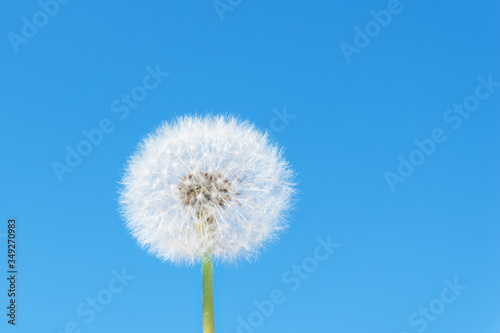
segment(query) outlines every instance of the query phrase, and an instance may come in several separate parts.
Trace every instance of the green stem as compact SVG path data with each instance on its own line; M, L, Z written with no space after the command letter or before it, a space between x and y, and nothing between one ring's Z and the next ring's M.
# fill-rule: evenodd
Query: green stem
M212 258L211 254L206 253L203 257L202 265L203 287L203 333L214 333L214 315L213 292L213 269Z

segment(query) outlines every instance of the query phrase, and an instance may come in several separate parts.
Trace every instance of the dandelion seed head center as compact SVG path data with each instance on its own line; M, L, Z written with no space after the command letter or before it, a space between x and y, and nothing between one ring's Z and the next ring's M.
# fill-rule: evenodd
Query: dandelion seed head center
M187 207L195 208L198 211L203 211L207 212L219 208L224 208L228 203L234 199L234 196L238 194L231 187L231 182L219 173L210 173L196 172L183 177L180 185L178 186L180 198L183 204Z

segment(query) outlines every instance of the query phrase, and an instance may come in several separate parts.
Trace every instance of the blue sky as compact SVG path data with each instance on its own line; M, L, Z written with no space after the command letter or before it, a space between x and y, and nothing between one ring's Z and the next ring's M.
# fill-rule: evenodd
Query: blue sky
M6 323L7 281L1 282L2 331L59 333L80 332L201 332L201 267L183 268L165 264L141 250L125 230L117 210L117 190L125 162L141 138L165 120L192 113L236 114L255 123L286 148L286 156L298 174L299 200L288 231L255 262L215 269L216 328L218 332L470 332L487 333L500 331L499 173L500 77L498 32L500 4L493 1L458 2L398 1L306 2L225 0L214 2L62 1L28 1L8 3L0 13L1 49L1 189L0 270L5 276L7 219L17 218L17 316L15 329ZM94 143L89 144L85 133L94 133ZM85 156L67 157L78 150Z

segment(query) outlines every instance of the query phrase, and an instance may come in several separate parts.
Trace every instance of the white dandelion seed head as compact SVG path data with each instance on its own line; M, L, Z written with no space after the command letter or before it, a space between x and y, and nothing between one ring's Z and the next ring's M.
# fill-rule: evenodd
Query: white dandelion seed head
M227 263L242 259L250 259L255 257L266 242L275 240L279 231L286 227L286 217L294 192L293 173L282 155L282 150L270 142L266 134L262 133L249 123L231 117L209 116L187 116L180 118L174 123L165 123L141 142L138 150L130 159L122 182L123 188L120 194L121 209L128 229L141 246L165 261L190 265L201 260L204 253L211 253L216 260Z

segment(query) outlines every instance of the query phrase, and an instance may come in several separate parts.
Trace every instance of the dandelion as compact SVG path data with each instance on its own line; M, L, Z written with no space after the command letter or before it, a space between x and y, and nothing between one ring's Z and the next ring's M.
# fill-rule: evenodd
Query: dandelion
M141 246L164 261L173 263L190 265L201 262L203 277L203 324L205 333L213 333L213 298L212 289L213 261L230 264L242 259L250 260L256 257L266 243L277 239L278 233L286 227L286 217L294 191L292 182L293 173L282 155L282 150L251 124L232 117L216 116L185 116L170 124L165 122L155 132L144 139L138 150L130 159L122 182L124 186L120 194L121 209L128 229Z

